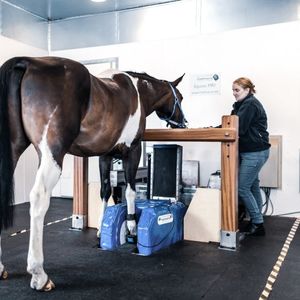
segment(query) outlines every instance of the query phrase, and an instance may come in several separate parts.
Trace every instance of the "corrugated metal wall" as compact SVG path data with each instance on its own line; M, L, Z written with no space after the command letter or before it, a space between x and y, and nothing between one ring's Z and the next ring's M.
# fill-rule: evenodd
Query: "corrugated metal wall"
M197 30L197 20L196 16L197 12L197 1L193 0L188 0L155 6L96 15L52 22L51 27L51 50L57 50L86 47L132 42L153 39L159 39L189 35L193 33Z
M0 2L0 33L2 36L2 2Z
M202 0L201 27L201 31L204 33L216 32L240 28L272 24L299 20L299 12L300 0L218 0Z
M47 20L41 18L6 3L2 2L2 11L1 16L2 22L1 33L2 35L22 42L43 49L47 49L48 28L48 24Z
M2 4L2 35L42 48L52 50L58 50L88 47L148 40L172 38L200 34L205 34L247 27L294 21L299 20L299 14L300 0L183 0L164 4L146 7L72 18L51 22L49 31L47 20L43 19L5 3Z

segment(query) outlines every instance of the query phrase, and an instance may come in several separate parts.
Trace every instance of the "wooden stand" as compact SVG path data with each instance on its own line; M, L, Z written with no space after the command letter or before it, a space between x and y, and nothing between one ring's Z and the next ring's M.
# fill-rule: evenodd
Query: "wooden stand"
M237 245L238 217L237 219L238 197L237 193L238 161L238 116L222 116L222 128L177 129L149 129L145 131L143 141L178 141L201 142L221 142L221 202L222 206L221 213L221 227L220 248L235 250ZM87 180L84 174L87 174L87 163L80 163L79 161L87 159L76 158L78 161L75 165L74 196L74 203L73 208L78 210L72 213L75 215L82 210L83 216L87 211Z

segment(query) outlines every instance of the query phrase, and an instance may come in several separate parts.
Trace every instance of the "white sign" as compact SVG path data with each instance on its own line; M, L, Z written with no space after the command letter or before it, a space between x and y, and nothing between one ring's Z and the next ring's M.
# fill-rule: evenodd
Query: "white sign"
M219 74L215 73L211 73L213 74L195 74L191 75L191 88L192 94L211 95L215 95L220 94L220 78Z
M169 213L168 214L160 215L157 220L158 225L162 225L170 223L174 222L173 221L173 214Z

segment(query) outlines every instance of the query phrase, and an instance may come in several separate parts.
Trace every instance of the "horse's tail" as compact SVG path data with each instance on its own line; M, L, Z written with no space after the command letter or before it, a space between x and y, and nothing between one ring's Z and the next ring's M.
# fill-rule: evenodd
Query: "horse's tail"
M14 186L13 176L14 172L14 166L12 154L10 135L8 106L9 108L8 98L11 88L13 82L19 86L20 86L20 81L24 73L24 69L20 72L20 68L16 67L20 58L13 58L3 64L0 69L0 234L3 227L4 229L12 225L13 219ZM17 72L14 71L19 68Z

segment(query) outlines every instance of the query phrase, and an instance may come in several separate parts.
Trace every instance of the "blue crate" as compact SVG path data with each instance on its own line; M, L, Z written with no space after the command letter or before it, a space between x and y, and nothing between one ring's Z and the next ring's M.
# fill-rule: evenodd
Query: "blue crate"
M113 250L117 248L122 244L125 243L125 235L126 223L127 205L122 203L111 206L108 206L105 211L102 224L100 238L100 247L105 250Z
M159 205L145 208L143 210L138 224L137 237L137 246L139 254L147 256L152 254L152 253L169 246L183 239L183 218L186 211L186 208L184 204L180 202L172 204L163 203Z
M108 206L104 214L103 219L101 230L100 239L100 247L105 250L114 250L126 242L126 224L127 206L125 203L121 203L112 206ZM135 203L136 218L138 223L141 214L143 209L147 207L152 206L160 205L160 203L169 203L168 201L162 200L137 200Z

